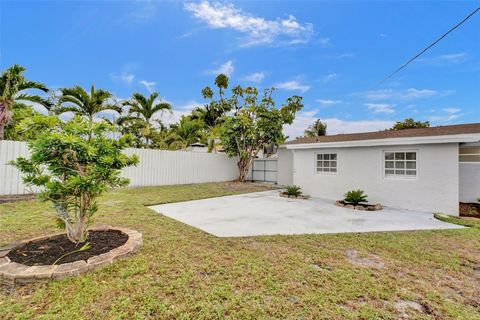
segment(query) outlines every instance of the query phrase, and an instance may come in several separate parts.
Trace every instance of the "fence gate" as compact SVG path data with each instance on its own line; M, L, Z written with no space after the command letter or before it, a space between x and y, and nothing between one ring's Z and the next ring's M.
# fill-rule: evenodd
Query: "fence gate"
M277 159L255 159L252 164L251 177L251 181L262 182L277 183L277 176L278 166Z

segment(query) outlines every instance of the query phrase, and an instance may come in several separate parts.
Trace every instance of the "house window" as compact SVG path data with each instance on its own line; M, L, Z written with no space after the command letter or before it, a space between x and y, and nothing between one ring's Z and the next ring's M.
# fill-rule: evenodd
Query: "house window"
M417 175L417 151L384 151L384 172L386 177L408 177L415 178Z
M337 154L316 154L316 173L322 173L326 172L331 173L336 173L337 171Z

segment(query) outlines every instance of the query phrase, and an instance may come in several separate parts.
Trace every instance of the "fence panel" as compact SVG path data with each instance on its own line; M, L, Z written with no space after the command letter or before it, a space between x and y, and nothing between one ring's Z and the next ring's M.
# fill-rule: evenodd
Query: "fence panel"
M229 181L235 180L238 176L235 158L229 158L224 154L201 153L197 152L142 149L125 149L125 154L137 154L140 159L138 166L125 168L121 175L130 179L130 186L152 186L176 184L184 184ZM0 141L0 195L10 195L31 193L36 191L28 188L23 184L21 173L14 167L9 164L10 161L15 159L20 156L28 156L28 150L25 142L9 141Z

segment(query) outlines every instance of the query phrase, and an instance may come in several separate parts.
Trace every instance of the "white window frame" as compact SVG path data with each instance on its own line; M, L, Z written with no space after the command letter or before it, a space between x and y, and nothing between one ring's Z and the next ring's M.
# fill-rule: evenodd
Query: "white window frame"
M338 172L338 153L336 152L315 152L314 155L314 171L316 175L336 175ZM326 154L331 155L335 155L336 159L337 160L334 160L336 163L336 170L335 172L327 171L323 171L323 170L319 172L317 169L319 168L317 165L318 154L319 155L324 155ZM327 168L325 167L323 165L323 161L327 161L322 159L322 164L321 168ZM328 160L329 162L333 160L329 160ZM330 165L328 168L331 168Z
M419 151L416 149L396 149L392 150L383 150L382 155L382 162L383 178L385 179L389 179L412 180L418 180L419 170ZM394 160L389 160L394 162L394 163L399 160L395 160L395 153L407 153L409 152L413 152L416 154L415 159L416 167L415 171L415 175L409 175L403 174L405 175L397 174L386 174L385 170L389 169L389 170L393 168L386 168L386 163L385 154L388 153L394 153ZM412 161L413 160L409 160L403 159L404 162L408 161ZM407 171L406 165L403 170ZM392 169L395 170L395 167Z

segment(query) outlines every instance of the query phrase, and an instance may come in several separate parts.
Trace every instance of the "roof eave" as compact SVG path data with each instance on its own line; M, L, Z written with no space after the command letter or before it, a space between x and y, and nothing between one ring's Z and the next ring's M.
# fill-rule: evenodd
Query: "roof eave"
M347 141L329 142L302 143L300 144L287 144L285 145L287 149L301 149L324 148L336 148L361 147L395 145L408 145L429 144L452 143L479 142L480 140L480 133L476 133L472 134L465 134L443 135L433 136L411 137L392 138L380 139L358 140Z

